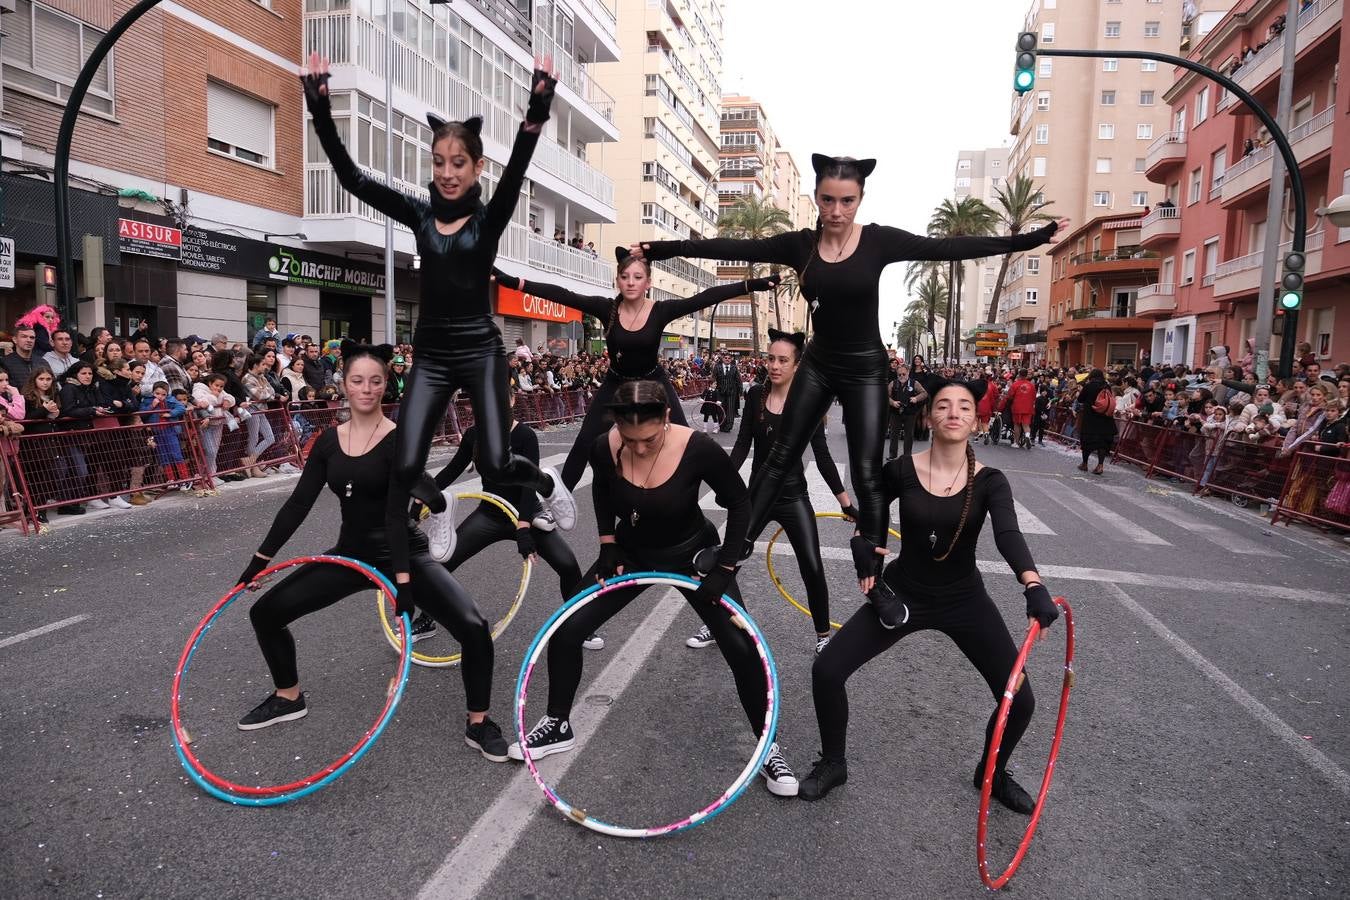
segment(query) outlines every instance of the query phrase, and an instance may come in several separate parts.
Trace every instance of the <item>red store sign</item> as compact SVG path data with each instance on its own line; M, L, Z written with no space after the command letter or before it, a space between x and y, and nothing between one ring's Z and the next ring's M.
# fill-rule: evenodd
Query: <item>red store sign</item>
M121 218L118 223L119 247L121 252L177 260L181 260L182 234L181 229L142 221Z
M498 285L497 290L498 311L499 315L521 318L526 318L554 322L572 322L581 320L581 313L562 304Z

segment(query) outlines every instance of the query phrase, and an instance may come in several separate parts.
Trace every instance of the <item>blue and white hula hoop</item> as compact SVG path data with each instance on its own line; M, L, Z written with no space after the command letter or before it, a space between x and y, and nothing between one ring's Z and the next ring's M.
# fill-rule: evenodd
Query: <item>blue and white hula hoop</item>
M181 697L182 683L202 638L222 613L245 593L247 585L239 584L226 594L200 622L188 640L175 673L171 697L171 716L174 747L180 762L191 779L206 792L217 798L233 804L259 807L277 805L309 795L337 779L365 754L387 727L402 698L411 667L410 641L406 640L411 630L410 618L406 614L400 617L403 636L399 674L396 683L388 694L381 715L356 744L336 761L314 774L287 784L267 786L246 786L229 781L208 771L188 746L191 741L181 723ZM382 573L360 560L334 555L316 555L299 557L267 568L257 575L259 580L284 569L311 563L339 565L365 574L392 605L397 589Z
M741 795L767 758L775 736L780 706L778 678L775 661L761 629L743 608L724 594L718 601L731 614L733 624L745 631L752 640L766 677L767 701L764 724L755 752L750 761L726 790L711 804L693 815L669 824L645 828L617 825L598 818L566 801L541 777L526 743L525 707L530 679L535 665L550 639L575 612L598 597L622 587L661 585L687 590L696 589L700 582L685 575L666 572L645 571L621 575L582 590L555 612L536 635L522 661L515 696L515 725L525 765L551 804L567 818L591 830L614 837L645 838L671 834L693 827L719 814Z

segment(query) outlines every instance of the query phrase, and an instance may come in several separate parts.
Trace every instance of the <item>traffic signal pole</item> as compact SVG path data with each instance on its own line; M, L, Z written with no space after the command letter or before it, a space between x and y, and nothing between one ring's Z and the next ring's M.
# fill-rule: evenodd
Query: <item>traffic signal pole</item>
M1179 56L1147 51L1107 50L1035 49L1036 54L1049 57L1135 59L1154 60L1192 71L1222 86L1250 109L1268 130L1287 171L1294 208L1294 217L1291 249L1284 259L1285 275L1298 274L1296 294L1302 292L1301 275L1305 259L1307 203L1303 179L1291 146L1284 131L1266 109L1249 93L1230 78L1210 67ZM1279 377L1291 377L1293 368L1293 355L1297 330L1297 306L1287 310L1280 360ZM1274 296L1266 297L1267 291L1258 298L1258 329L1265 323L1267 339L1263 347L1258 340L1257 353L1268 354L1270 321L1273 317ZM1286 57L1290 58L1296 39L1296 25L1299 0L1290 0L1290 13L1286 19ZM1282 181L1279 186L1272 179L1271 192L1282 196ZM1274 225L1278 237L1279 219L1268 223L1268 230ZM1025 49L1019 37L1019 62ZM1295 290L1289 284L1285 284L1279 293ZM1292 87L1292 70L1284 80ZM1018 91L1025 93L1019 82Z

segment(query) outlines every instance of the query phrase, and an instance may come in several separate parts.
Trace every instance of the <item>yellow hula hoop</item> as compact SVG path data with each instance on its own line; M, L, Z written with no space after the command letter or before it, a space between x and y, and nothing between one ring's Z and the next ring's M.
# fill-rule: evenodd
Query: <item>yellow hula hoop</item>
M783 535L784 530L781 526L771 538L766 548L766 563L770 579L780 594L786 601L799 610L809 616L810 610L795 599L784 586L778 576L773 564L772 557L773 547L778 538ZM838 519L847 519L842 512L816 512L814 518L821 519L829 518ZM889 535L897 540L901 540L901 534L895 530L887 528ZM841 623L830 621L830 627L837 630L842 627Z
M528 588L532 570L532 561L526 557L522 564L522 573L518 589L511 606L500 620L492 626L491 636L494 641L504 632L519 611ZM477 500L489 503L502 511L514 526L518 520L518 513L512 505L497 495L478 492L464 492L456 494L456 500ZM419 666L436 668L454 666L460 662L462 654L458 652L443 656L430 655L413 650L412 662ZM401 652L402 644L391 623L384 602L378 606L381 624L387 640L394 649Z

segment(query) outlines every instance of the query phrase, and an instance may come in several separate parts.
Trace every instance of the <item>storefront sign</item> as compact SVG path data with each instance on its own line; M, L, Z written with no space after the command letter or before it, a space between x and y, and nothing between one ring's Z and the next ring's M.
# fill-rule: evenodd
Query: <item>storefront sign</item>
M182 231L177 228L143 221L119 218L118 222L119 252L177 260L181 260Z
M679 335L669 335L663 335L662 341L668 344L681 345L683 340L683 337Z
M185 268L270 282L369 295L383 293L385 280L381 267L340 257L197 229L188 229L182 233L182 252L180 265Z
M0 238L0 288L12 289L14 285L15 259L15 241L10 238Z
M497 310L500 315L519 318L526 318L554 322L572 322L581 320L581 313L564 305L499 285L497 289Z

